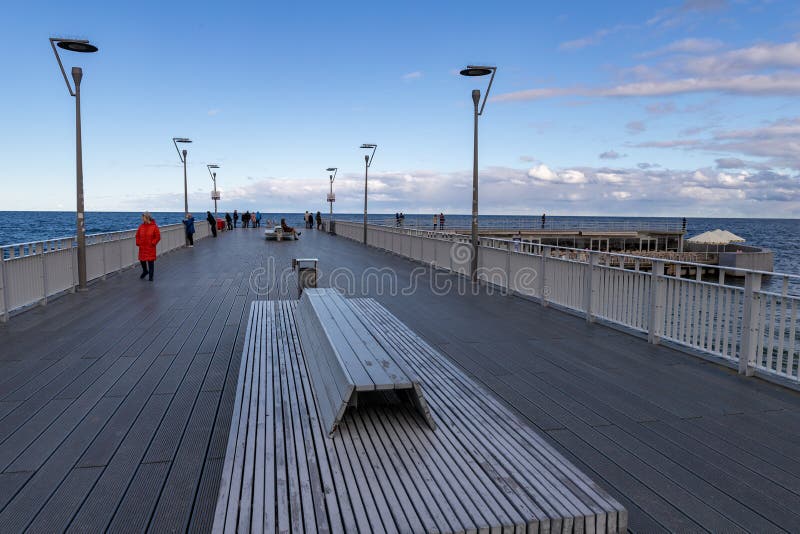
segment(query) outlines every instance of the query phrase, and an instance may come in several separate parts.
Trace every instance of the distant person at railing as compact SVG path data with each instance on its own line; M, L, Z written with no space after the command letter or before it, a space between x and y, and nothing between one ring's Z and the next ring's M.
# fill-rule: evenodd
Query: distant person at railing
M238 211L236 210L234 210L233 217L233 228L235 229L237 226L239 218Z
M316 214L316 222L317 230L322 230L322 225L323 223L320 210Z
M439 216L439 228L440 230L444 230L445 226L445 217L443 213L440 213Z
M137 230L135 240L136 244L139 249L138 258L142 267L142 273L139 278L144 280L144 277L149 275L149 280L152 281L154 273L154 264L157 252L156 246L160 240L160 232L155 220L151 217L149 212L144 212L141 217L142 223Z
M434 214L432 224L433 222L433 230L435 231L437 228L438 219L439 219L438 215Z
M206 219L211 229L213 237L216 238L217 236L217 225L216 220L209 210L208 212L207 210L207 215Z
M541 227L542 229L545 228L546 220L546 215L544 212L541 217Z
M233 229L232 220L230 213L226 213L225 215L226 225L228 230L232 230Z
M189 247L193 247L193 236L195 232L194 219L191 213L187 213L185 219L182 221L185 227L186 241Z
M280 226L284 234L288 234L294 236L296 239L300 234L301 236L301 232L297 232L295 228L288 226L284 217L283 219L282 217Z
M255 212L254 227L260 227L261 218L262 216L260 212L260 211Z
M405 216L403 212L400 212L399 217L399 226L403 227L404 223Z

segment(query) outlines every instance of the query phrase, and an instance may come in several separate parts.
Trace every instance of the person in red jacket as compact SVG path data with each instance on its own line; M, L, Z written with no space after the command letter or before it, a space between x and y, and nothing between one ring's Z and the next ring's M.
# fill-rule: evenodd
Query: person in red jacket
M144 280L144 277L149 275L149 281L153 281L154 269L154 263L156 259L156 246L160 239L160 231L154 219L150 216L149 212L142 213L142 224L138 227L135 241L137 246L139 247L138 258L142 267L142 273L139 278Z

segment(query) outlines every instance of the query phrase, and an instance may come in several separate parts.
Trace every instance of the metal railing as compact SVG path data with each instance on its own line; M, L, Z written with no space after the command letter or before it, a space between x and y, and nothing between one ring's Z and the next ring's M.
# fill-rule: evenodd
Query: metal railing
M562 217L546 218L543 223L540 217L530 216L514 216L502 217L492 216L480 218L480 228L484 230L510 230L567 231L644 232L648 231L655 232L681 233L685 231L682 219L651 218L619 219L580 217ZM432 217L415 215L407 216L399 222L395 217L370 216L370 223L390 227L397 227L429 230L433 230L434 223ZM470 227L466 216L452 216L444 222L446 230L469 231ZM348 216L340 216L340 220L348 220Z
M589 323L597 320L645 334L651 343L666 341L696 354L725 362L747 376L755 374L796 388L800 387L800 276L796 275L713 266L718 271L714 280L703 279L707 264L652 257L551 246L516 240L481 238L478 279L483 282L537 300L544 306L552 305L583 315ZM472 249L467 236L445 232L369 225L368 244L447 271L468 276ZM336 221L336 234L361 242L363 224ZM761 286L768 276L768 287Z
M77 248L74 236L41 241L0 246L0 321L6 322L11 314L37 304L44 305L52 298L63 293L75 291L78 283L77 262ZM135 243L136 230L113 232L87 235L87 280L100 279L138 263L138 250ZM160 255L185 246L184 224L160 226L161 240L157 246L157 253ZM194 239L202 239L211 235L210 226L204 221L196 220Z

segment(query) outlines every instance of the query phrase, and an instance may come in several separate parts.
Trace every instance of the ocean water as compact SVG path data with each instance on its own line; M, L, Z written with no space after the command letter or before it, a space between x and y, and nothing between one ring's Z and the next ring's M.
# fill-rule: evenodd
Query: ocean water
M776 272L800 274L800 219L692 218L687 218L687 235L691 236L718 228L728 230L746 239L746 245L766 247L774 251ZM29 242L74 235L75 221L75 212L33 211L0 211L0 245ZM140 212L86 212L86 230L88 234L133 229L140 223ZM586 224L593 221L619 223L654 222L669 223L680 226L680 218L593 217L560 217L547 215L547 224ZM511 225L525 227L540 225L540 217L481 215L479 223L483 226L498 226ZM264 211L261 217L276 220L286 218L288 224L302 227L303 213L271 213ZM179 223L183 217L182 212L152 212L159 225ZM469 215L446 215L446 227L468 227L471 220ZM430 226L432 215L420 215L406 214L405 225ZM392 224L395 214L375 214L370 216L370 221ZM335 214L335 219L359 221L363 220L363 214ZM197 221L205 219L205 211L194 214Z

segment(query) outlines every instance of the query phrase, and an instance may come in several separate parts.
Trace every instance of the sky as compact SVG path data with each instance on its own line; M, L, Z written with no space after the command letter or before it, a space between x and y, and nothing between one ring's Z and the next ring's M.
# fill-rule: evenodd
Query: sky
M486 90L488 78L466 78L457 73L468 64L497 65L497 73L479 127L480 212L490 214L800 217L800 2L785 0L562 1L318 2L31 2L5 4L3 14L8 43L2 56L4 97L0 103L4 195L0 210L75 210L75 111L47 37L87 38L100 48L95 55L61 51L65 67L82 66L82 119L86 209L94 211L180 211L183 205L183 170L171 138L188 136L189 211L213 209L208 163L218 163L219 211L258 209L265 212L328 211L329 167L337 167L335 212L357 213L363 209L365 142L379 145L369 172L370 212L467 213L471 210L473 137L472 89Z

